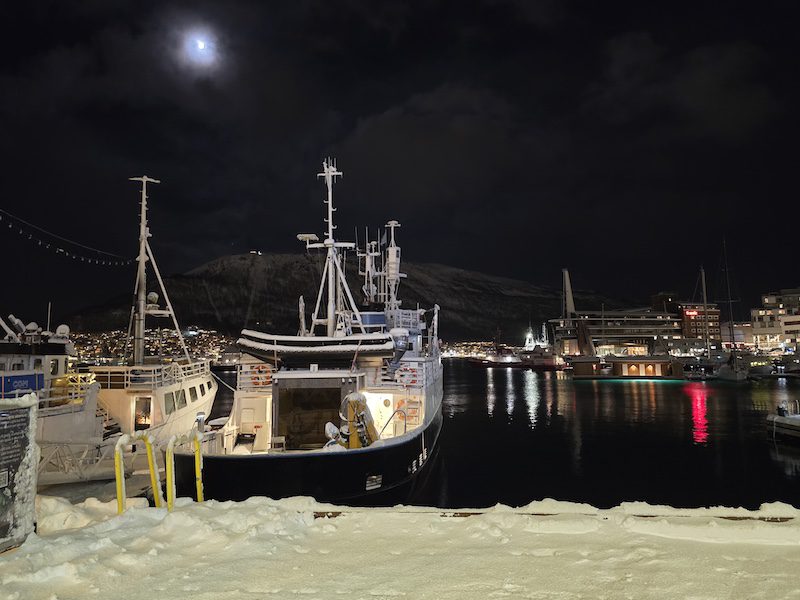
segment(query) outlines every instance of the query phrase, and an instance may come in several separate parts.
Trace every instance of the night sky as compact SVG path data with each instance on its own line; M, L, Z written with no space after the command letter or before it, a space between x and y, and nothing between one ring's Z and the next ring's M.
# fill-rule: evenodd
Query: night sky
M0 55L0 207L53 233L129 258L136 253L138 189L127 177L146 174L163 180L151 193L153 244L163 272L183 272L218 256L260 249L266 252L300 252L295 233L322 230L324 186L315 177L323 157L333 155L346 175L337 187L339 235L352 239L353 228L400 220L404 258L418 262L436 262L559 287L561 267L569 267L576 287L638 302L664 288L692 296L700 263L705 264L712 287L719 279L722 238L727 238L734 284L742 297L741 318L760 292L798 285L797 119L798 99L798 2L632 3L525 1L344 2L297 0L282 2L164 2L91 0L5 4ZM61 315L132 290L135 268L87 265L45 249L14 228L0 227L4 285L0 310L43 321L48 298Z

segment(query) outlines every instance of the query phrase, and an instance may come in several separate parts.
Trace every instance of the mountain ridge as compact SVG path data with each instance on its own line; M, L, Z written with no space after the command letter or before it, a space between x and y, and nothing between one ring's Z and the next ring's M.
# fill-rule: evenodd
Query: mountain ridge
M165 277L165 285L181 326L194 325L215 329L235 335L244 327L256 327L276 333L295 334L298 326L298 297L304 296L307 316L313 309L324 264L324 256L307 254L252 253L219 257L182 274ZM427 309L438 303L441 309L440 334L444 340L486 340L498 336L503 341L520 343L529 322L537 325L560 314L561 289L436 263L404 263L402 269L408 276L401 281L399 294L405 307L420 306ZM130 312L129 297L118 297L72 317L73 328L88 331L127 327ZM574 294L577 305L582 308L596 308L603 302L610 308L621 303L577 289ZM362 282L354 260L347 260L345 269L352 292L358 303ZM152 290L156 281L150 281Z

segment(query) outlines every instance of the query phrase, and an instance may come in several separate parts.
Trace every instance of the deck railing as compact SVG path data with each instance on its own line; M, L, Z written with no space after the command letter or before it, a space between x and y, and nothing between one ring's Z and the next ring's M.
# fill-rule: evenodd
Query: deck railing
M237 367L237 391L250 392L266 392L271 390L272 378L272 370L271 365L263 363L240 363Z
M95 381L94 373L72 373L50 381L50 386L38 392L40 412L44 413L57 411L61 412L66 409L79 410L85 399L88 389Z
M202 375L211 376L210 360L200 360L186 364L176 363L148 366L149 365L93 367L92 372L103 389L125 389L130 388L151 389L180 383L187 379Z

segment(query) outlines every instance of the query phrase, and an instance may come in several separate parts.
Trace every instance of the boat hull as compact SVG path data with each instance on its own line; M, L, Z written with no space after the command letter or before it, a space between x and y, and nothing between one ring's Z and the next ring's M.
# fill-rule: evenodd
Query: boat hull
M280 453L249 455L203 455L203 486L205 499L240 501L253 496L267 496L275 499L296 496L310 496L321 502L352 505L388 506L408 501L421 475L435 454L442 423L442 410L438 410L433 419L416 434L398 443L379 445L363 449L334 452L292 453ZM190 454L175 454L175 460L177 493L183 496L195 496L194 457Z

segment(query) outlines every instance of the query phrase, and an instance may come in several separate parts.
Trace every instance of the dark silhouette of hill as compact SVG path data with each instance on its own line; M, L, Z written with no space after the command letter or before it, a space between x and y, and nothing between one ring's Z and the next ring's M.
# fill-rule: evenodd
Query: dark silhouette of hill
M246 254L221 257L184 274L166 277L165 284L181 325L196 325L219 330L235 335L244 327L253 327L277 333L295 334L298 328L298 296L304 295L307 313L313 310L324 260L323 256L302 254ZM437 264L403 263L403 271L408 274L399 287L404 308L431 307L437 302L441 308L440 336L446 340L491 340L500 329L500 340L521 344L530 319L535 328L545 320L560 315L561 290L554 288ZM100 330L127 327L130 311L130 297L116 298L101 306L86 310L69 320L75 328L81 330ZM599 308L601 301L611 308L621 304L587 292L575 291L576 305L582 309ZM360 301L362 280L358 277L355 263L348 262L347 275L354 297Z

